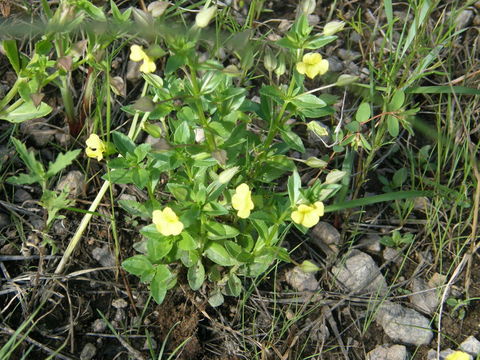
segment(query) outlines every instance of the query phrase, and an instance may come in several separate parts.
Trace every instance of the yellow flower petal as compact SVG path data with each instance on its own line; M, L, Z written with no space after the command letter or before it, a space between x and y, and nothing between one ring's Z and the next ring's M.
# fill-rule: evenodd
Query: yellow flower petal
M303 56L302 60L305 64L310 65L314 65L318 63L322 60L322 56L318 53L308 53Z
M316 212L318 215L320 217L324 215L324 206L323 202L319 201L318 201L314 203L314 205Z
M130 48L131 53L130 54L130 60L137 62L142 61L146 56L145 52L144 52L142 47L138 45L132 45Z
M318 76L318 70L316 66L317 65L309 65L311 66L307 66L305 75L306 74L310 79L313 79L317 74Z
M140 67L140 71L144 73L153 73L156 69L156 67L155 63L150 57L146 56L145 55L143 63Z
M251 197L251 192L247 184L244 183L238 186L237 186L235 194L232 197L232 207L239 212L236 214L241 218L248 218L252 209L254 208L254 204Z
M104 143L100 138L99 136L95 134L91 134L87 140L86 139L86 143L87 147L85 151L87 156L93 158L97 158L98 161L101 161L103 158L103 154L106 150L106 147Z
M312 227L317 224L320 218L324 212L324 206L322 202L317 202L311 206L306 205L302 204L298 206L297 210L292 212L291 217L294 222L308 228Z
M319 217L313 208L311 209L313 210L306 213L305 213L303 218L302 225L308 228L312 227L318 223L319 221Z
M101 161L103 159L103 155L101 151L95 150L92 149L87 147L85 150L86 151L86 155L91 158L95 158L98 160L96 161Z
M293 213L292 211L291 217L294 222L298 224L301 224L303 219L303 213L302 213L299 211L294 211Z
M324 59L320 61L318 65L319 66L319 70L318 74L321 75L325 74L328 70L329 68L329 64L328 60Z
M461 351L455 351L455 352L449 355L444 359L446 360L468 360L472 357L466 353Z
M306 72L306 68L307 68L305 63L301 62L300 62L296 64L296 68L299 73L301 74L305 74Z
M179 219L178 217L172 209L168 207L163 210L157 210L153 211L152 216L152 221L155 225L158 232L165 236L175 235L179 235L183 231L184 227L183 223Z

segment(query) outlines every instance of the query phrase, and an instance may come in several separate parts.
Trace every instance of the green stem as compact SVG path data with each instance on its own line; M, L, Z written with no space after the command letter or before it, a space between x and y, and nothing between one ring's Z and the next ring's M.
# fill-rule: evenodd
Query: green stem
M205 137L209 151L213 151L216 149L214 137L208 128L208 122L205 116L203 106L201 102L200 95L200 90L198 82L195 71L190 65L190 77L192 86L194 93L195 103L199 117L200 122L203 128L205 133Z
M17 95L20 84L26 81L27 80L26 78L18 77L17 79L9 91L0 102L0 111Z
M99 204L106 192L110 186L110 181L106 180L103 184L97 195L90 206L87 213L84 216L74 235L70 241L55 271L57 275L62 273L70 257L75 249ZM138 111L134 116L128 135L134 141L140 130L140 128L143 123L148 117L150 113L145 113L140 124L139 128L137 129L137 125L139 115ZM142 94L143 97L146 92L148 84L146 82Z
M290 101L285 100L276 118L271 121L269 129L268 134L263 147L264 151L268 151L268 149L271 145L274 139L278 132L279 127L283 126L282 120L289 102ZM289 99L292 95L295 83L295 79L296 78L292 77L287 93L287 98Z

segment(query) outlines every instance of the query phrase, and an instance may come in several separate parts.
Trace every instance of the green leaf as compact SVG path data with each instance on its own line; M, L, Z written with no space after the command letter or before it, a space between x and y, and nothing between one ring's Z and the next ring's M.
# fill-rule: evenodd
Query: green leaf
M335 36L330 36L316 35L305 43L304 48L307 49L318 49L334 41L339 37Z
M369 205L382 202L391 202L389 201L408 199L418 197L427 196L425 197L433 196L433 193L429 191L400 191L396 192L392 192L374 196L366 197L359 199L351 200L326 206L325 209L325 213Z
M63 153L59 153L59 154L54 162L50 162L47 173L46 172L46 177L49 178L55 175L64 169L72 163L76 158L82 150L78 149L77 150L69 151L64 154Z
M205 250L205 254L210 260L219 265L224 266L233 266L239 264L236 260L230 256L224 247L218 242L210 242Z
M168 284L172 277L172 275L166 265L158 265L155 270L155 274L151 282L150 287L151 292L152 296L157 303L157 304L161 304L164 299L169 286Z
M235 274L231 273L229 276L225 289L225 295L230 296L239 296L242 290L242 284L240 279Z
M129 154L134 155L135 150L136 146L134 142L127 136L119 132L115 131L113 132L112 133L112 137L114 145L122 156L125 157Z
M207 237L212 240L218 240L232 238L237 236L240 232L235 228L231 226L211 221L206 224L207 233Z
M150 172L143 168L136 168L132 170L132 180L135 185L140 189L144 189L148 183L150 178Z
M19 73L21 68L20 61L18 54L17 43L16 45L16 40L4 40L2 43L5 53L10 62L10 63L17 74Z
M396 117L392 115L388 115L387 118L387 125L389 134L393 137L397 137L399 133L399 121Z
M18 185L28 185L36 183L41 183L43 179L40 177L33 174L20 174L17 176L12 176L7 178L6 181L11 184Z
M67 208L72 205L73 201L68 198L68 194L69 195L67 191L63 191L59 194L53 191L48 190L44 190L44 191L40 200L40 205L47 209L48 214L47 223L46 221L47 228L56 218L57 213L61 210Z
M183 239L179 241L178 246L178 247L182 250L188 251L197 249L200 245L188 232L184 231L181 234L182 238Z
M158 263L169 253L173 246L173 243L169 237L157 238L151 238L151 237L147 239L147 250L148 258L154 263Z
M300 152L304 154L305 150L303 143L301 139L297 134L290 130L288 131L284 130L280 130L280 133L281 137L290 148Z
M150 213L149 213L144 205L136 201L132 200L118 200L120 207L129 213L130 213L130 215L146 218L150 217Z
M398 188L402 186L405 181L406 181L408 176L408 172L406 168L401 168L394 173L393 180L393 185Z
M301 109L304 108L319 108L323 107L327 105L323 100L316 96L312 94L302 94L297 96L295 96L292 100L291 98L291 103Z
M287 188L291 206L295 206L297 203L299 199L300 195L301 183L301 179L297 171L298 170L294 170L292 175L288 178Z
M116 169L102 176L102 179L107 180L113 183L118 184L127 184L132 183L132 173L131 169Z
M276 87L268 85L266 86L262 86L260 90L260 94L265 97L272 100L276 103L279 104L283 104L284 100L284 96L282 92Z
M393 96L389 104L388 105L388 110L391 111L396 111L402 108L404 104L405 99L405 95L404 91L400 90L397 90Z
M189 268L188 271L187 276L188 282L192 290L198 290L202 285L205 279L205 270L203 265L201 261L198 261L195 265Z
M36 160L33 152L29 152L24 144L15 138L12 137L11 139L15 147L18 154L31 173L36 177L45 181L45 171L42 163Z
M37 107L31 102L26 102L17 108L12 111L8 113L0 113L0 119L8 121L12 123L20 123L29 120L43 117L49 114L53 110L50 106L43 102Z
M187 63L187 58L183 55L173 55L168 58L167 63L165 69L165 74L169 74L175 71L179 68Z
M92 4L90 1L86 0L81 0L76 3L78 7L79 8L83 10L89 15L91 16L93 20L100 21L106 21L106 18L104 13L102 9Z
M362 123L366 122L370 117L371 115L371 108L369 103L365 102L362 102L357 110L355 117L357 122Z
M327 176L325 182L325 184L333 184L338 182L347 174L345 171L337 170L332 170Z
M190 189L188 186L181 184L172 183L168 183L167 186L168 191L179 201L186 201L189 195Z
M142 282L149 282L154 275L154 269L152 264L145 255L136 255L127 259L122 262L122 267L128 272L134 275L139 276Z
M189 126L187 121L183 121L176 129L174 135L174 142L177 144L187 144L191 143L193 139L192 132Z
M208 299L209 304L213 307L217 307L223 304L224 300L224 298L220 291L216 290L218 291L213 292Z

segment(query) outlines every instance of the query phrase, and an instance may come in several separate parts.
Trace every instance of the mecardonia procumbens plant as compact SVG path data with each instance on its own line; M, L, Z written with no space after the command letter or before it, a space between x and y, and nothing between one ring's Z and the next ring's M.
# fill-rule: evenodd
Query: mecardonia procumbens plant
M344 173L335 169L328 173L328 181L315 180L308 189L303 187L293 159L289 157L291 150L305 152L301 138L292 130L292 126L305 126L309 119L331 114L333 97L317 96L306 92L303 84L306 76L316 80L328 70L328 64L316 50L337 38L333 35L312 34L305 15L300 15L284 38L269 45L278 55L279 62L270 62L271 69L278 77L285 73L290 84L262 85L259 91L260 102L254 102L238 77L248 73L255 62L249 60L259 50L254 38L247 39L245 47L233 52L239 57L237 65L226 65L212 58L200 61L198 48L209 49L212 41L204 41L203 34L214 22L216 9L203 9L190 29L168 29L162 16L154 19L154 25L162 29L155 43L132 44L130 59L142 63L140 69L148 86L147 95L137 104L123 108L128 112L142 111L147 115L140 127L158 140L157 144L137 144L119 132L113 132L111 139L120 156L111 159L100 150L110 147L91 138L89 155L100 160L105 157L110 170L103 178L117 184L134 184L148 194L149 200L143 203L125 200L120 201L121 206L133 215L141 217L149 223L140 230L143 239L134 246L139 254L124 260L123 267L149 285L154 299L161 304L168 289L173 287L182 268L186 268L188 283L193 290L199 290L206 282L210 303L215 306L221 304L225 295L238 296L242 289L241 276L255 277L263 273L275 260L290 261L288 252L280 244L292 225L304 232L317 223L324 212L324 202L342 186L338 184ZM275 182L288 177L287 191L277 189ZM165 67L160 70L154 53L166 56ZM323 160L312 158L305 163L327 165ZM287 123L288 118L298 120L297 124Z

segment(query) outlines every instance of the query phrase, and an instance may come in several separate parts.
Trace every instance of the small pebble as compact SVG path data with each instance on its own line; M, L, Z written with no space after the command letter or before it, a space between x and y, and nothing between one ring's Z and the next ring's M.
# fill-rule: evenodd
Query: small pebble
M96 349L95 345L91 343L87 343L82 350L80 355L80 359L83 360L91 360L96 354L97 349Z
M476 357L476 356L480 355L480 341L478 340L473 336L469 336L466 340L461 343L459 347L459 350L469 353L471 355Z
M299 267L295 267L288 270L286 274L286 280L289 285L294 289L298 291L315 291L319 288L319 284L315 277L314 273L310 273L303 272Z

